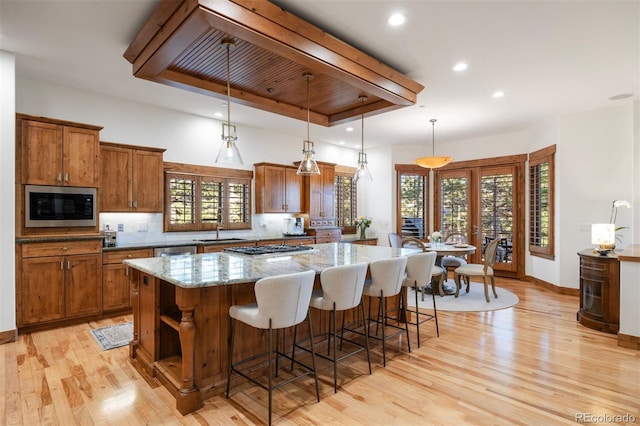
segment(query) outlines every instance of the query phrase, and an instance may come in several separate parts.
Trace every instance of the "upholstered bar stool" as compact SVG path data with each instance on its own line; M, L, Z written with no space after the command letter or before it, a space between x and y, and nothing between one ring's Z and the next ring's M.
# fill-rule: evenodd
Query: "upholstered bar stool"
M415 322L412 321L411 324L416 326L418 348L420 346L420 324L435 318L437 336L439 337L439 333L435 292L431 291L433 300L434 314L419 311L418 300L418 291L425 288L431 282L432 271L435 266L437 252L426 252L407 256L406 276L403 282L403 286L414 289L415 299L415 310L409 309L408 303L403 307L407 310L411 312L415 315Z
M446 275L446 270L436 265L435 264L431 271L432 294L435 293L436 289L433 283L436 282L438 283L438 290L441 297L444 296L444 292L443 287ZM407 237L402 239L399 247L414 248L420 248L424 252L428 251L423 242L415 238L411 237ZM421 300L424 301L424 295L426 292L426 287L420 288L421 294Z
M337 392L337 363L366 349L369 374L371 374L371 367L368 343L368 335L365 335L364 344L344 337L345 311L359 307L364 321L365 314L362 296L365 279L368 266L366 262L333 267L323 270L320 275L321 289L313 291L310 303L311 308L329 312L329 328L326 335L327 339L327 356L317 351L316 355L333 363L334 392ZM340 350L342 351L343 341L353 344L358 348L342 355L338 358L337 312L343 312L342 319L342 326L340 336ZM291 359L294 360L296 347L307 351L308 348L295 343ZM294 330L294 342L296 342L296 334Z
M227 381L226 397L229 398L231 376L233 372L241 376L268 391L268 423L271 424L272 414L272 394L273 390L311 373L314 375L317 401L320 401L319 389L315 364L315 352L313 342L313 326L308 311L315 278L315 272L311 270L303 272L274 276L261 279L255 283L255 291L256 303L244 305L232 305L228 311L231 318L230 342L228 358L229 362ZM278 330L295 326L303 321L307 316L311 343L312 367L296 362L307 370L297 376L275 385L273 383L273 372L274 352L276 368L278 364L278 357L290 358L288 354L281 353L276 345L274 350L274 330L278 341ZM235 336L236 321L244 323L249 326L268 331L268 349L267 353L258 354L234 363L232 360ZM265 385L237 367L265 355L267 356L268 374L268 386Z
M404 327L399 326L399 318L389 317L386 302L388 298L396 296L401 292L407 261L407 257L395 257L397 258L383 259L372 262L369 266L371 276L371 280L365 283L363 291L363 295L372 298L377 298L379 302L377 316L371 317L371 303L369 303L368 324L367 323L369 338L377 339L382 341L383 357L383 366L386 367L386 340L406 332L408 352L411 352L407 322ZM371 325L374 321L377 326L375 334L371 335ZM395 333L389 334L385 333L388 327L397 329ZM382 328L382 336L378 336L378 328ZM387 321L392 320L398 324L392 324ZM403 294L399 295L403 300ZM397 308L393 310L397 313Z

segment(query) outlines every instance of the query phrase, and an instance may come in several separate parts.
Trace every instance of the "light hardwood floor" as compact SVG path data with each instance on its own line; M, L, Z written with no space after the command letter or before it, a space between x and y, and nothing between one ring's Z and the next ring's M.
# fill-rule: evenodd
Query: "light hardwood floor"
M577 297L556 294L524 282L500 279L497 284L516 293L521 301L515 308L487 313L439 313L441 338L436 338L433 322L425 323L422 328L422 348L417 348L414 328L411 354L393 352L386 368L382 368L378 343L372 352L373 374L368 376L362 356L351 357L339 368L339 393L332 392L332 368L324 363L321 370L321 403L316 403L311 379L293 383L274 393L274 424L369 425L541 425L587 423L587 416L610 423L640 423L640 351L617 347L616 336L585 328L576 322ZM266 421L266 392L249 384L233 385L230 399L221 396L211 397L199 411L183 417L175 409L175 401L154 379L142 377L130 364L127 347L102 352L91 336L90 329L131 319L125 316L51 331L21 335L18 342L0 345L0 417L4 424L44 425L239 424L260 424Z

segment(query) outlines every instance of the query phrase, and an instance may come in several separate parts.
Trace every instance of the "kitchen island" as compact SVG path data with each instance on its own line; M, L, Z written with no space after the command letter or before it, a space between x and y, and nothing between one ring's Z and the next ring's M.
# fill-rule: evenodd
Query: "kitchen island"
M224 392L228 362L229 306L255 302L254 283L264 277L310 270L314 270L317 274L330 267L408 255L420 251L415 249L335 243L312 245L309 251L254 256L224 252L170 257L124 260L125 264L132 268L131 281L134 327L134 335L130 347L130 357L137 368L158 378L176 399L176 408L183 414L197 410L208 397ZM262 351L265 346L266 332L246 327L237 330L236 356L243 358L251 354ZM324 329L326 322L319 313L314 313L314 326L318 331ZM315 284L319 287L319 274Z

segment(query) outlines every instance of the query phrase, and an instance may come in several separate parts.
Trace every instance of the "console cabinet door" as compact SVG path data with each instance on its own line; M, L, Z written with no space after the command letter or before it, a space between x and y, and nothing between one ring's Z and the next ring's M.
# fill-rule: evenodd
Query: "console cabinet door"
M65 298L64 283L65 271L64 256L30 258L22 260L22 270L20 288L20 306L18 310L18 320L19 326L61 319L65 318Z
M73 317L100 313L102 309L102 258L100 254L89 254L87 255L66 256L65 259L66 268L65 273L67 317Z

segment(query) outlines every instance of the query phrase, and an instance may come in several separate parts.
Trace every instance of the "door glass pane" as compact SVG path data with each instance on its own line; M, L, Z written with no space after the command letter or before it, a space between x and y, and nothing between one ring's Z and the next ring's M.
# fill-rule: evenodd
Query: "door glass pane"
M441 218L440 229L443 233L445 237L450 237L460 242L466 242L466 238L469 222L468 199L468 179L464 177L441 178L441 197L440 201L441 211Z
M509 173L501 174L485 175L481 177L481 227L483 238L483 252L485 246L491 241L496 238L500 238L500 243L497 251L496 262L511 262L513 249L512 245L513 241L513 185L514 183L513 174Z
M427 232L426 227L428 223L428 219L426 216L426 188L427 178L422 175L412 175L404 174L400 176L400 195L401 227L403 236L409 236L421 239L426 238Z

